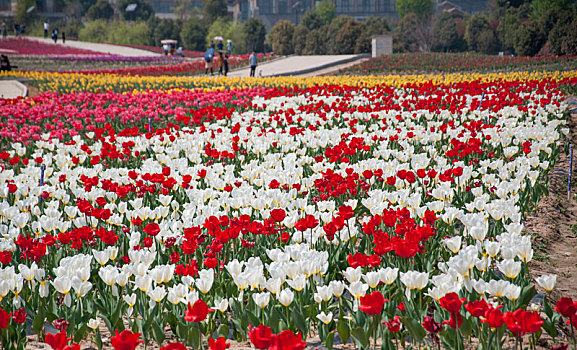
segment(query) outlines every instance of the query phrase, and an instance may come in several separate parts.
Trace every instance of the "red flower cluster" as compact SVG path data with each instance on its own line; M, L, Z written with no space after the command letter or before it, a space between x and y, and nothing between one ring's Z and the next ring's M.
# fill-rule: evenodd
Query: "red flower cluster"
M302 339L300 331L295 334L290 330L283 331L276 335L272 333L271 328L260 324L258 327L249 326L249 330L248 334L252 343L257 349L280 350L301 350L306 347L306 343Z

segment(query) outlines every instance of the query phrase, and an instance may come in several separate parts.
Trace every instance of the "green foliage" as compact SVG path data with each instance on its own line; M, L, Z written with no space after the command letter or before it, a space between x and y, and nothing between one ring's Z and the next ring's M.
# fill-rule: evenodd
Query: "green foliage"
M335 18L327 28L327 42L326 46L327 50L326 54L339 54L339 48L340 44L337 40L337 34L340 29L350 20L350 16L342 15Z
M310 30L307 36L305 48L305 53L308 55L320 55L325 54L326 50L325 46L326 44L326 39L327 27L323 26L319 28L311 31Z
M417 37L417 33L419 29L419 19L414 13L410 13L405 15L399 23L393 42L394 47L394 51L399 52L415 52L419 50L419 38Z
M211 24L208 30L206 37L206 44L205 49L209 47L211 42L214 42L214 36L222 36L225 40L232 24L229 20L223 17L219 17Z
M309 10L307 11L306 11L302 18L300 22L300 24L304 26L310 31L317 29L319 29L323 24L323 20L321 16L314 10Z
M133 21L142 20L146 20L155 15L152 7L146 1L142 0L117 0L117 7L123 19ZM132 11L127 11L127 6L132 4L136 4L136 8Z
M454 15L447 12L441 12L434 20L431 32L432 44L432 50L441 52L450 51L461 51L464 47L464 41L459 35Z
M96 20L88 22L79 32L78 35L78 39L82 41L95 42L103 42L107 41L108 35L108 27L109 29L108 23L104 20Z
M18 0L17 4L15 20L21 25L29 25L33 23L38 17L38 12L37 5L35 0ZM35 7L31 12L27 12L31 7Z
M559 55L573 55L577 54L576 41L575 28L577 28L577 19L573 19L570 17L564 17L558 21L549 34L549 42L553 53Z
M275 54L282 55L289 55L294 53L293 37L295 30L295 25L291 22L287 20L278 20L275 24L271 29L268 35L268 41L271 45L272 49Z
M258 52L264 52L264 43L266 34L266 30L264 25L260 19L256 18L249 18L244 24L244 31L246 34L246 46L249 52L253 51Z
M203 19L207 26L211 26L213 22L220 18L227 17L228 14L226 2L223 0L204 0L202 12L203 14Z
M201 24L199 20L195 19L189 19L183 23L182 28L180 34L181 45L185 48L191 50L204 51L206 48L206 40L207 32Z
M369 17L363 24L363 30L357 42L355 50L356 52L365 53L371 52L372 46L371 47L372 36L375 35L385 34L390 30L386 19L382 18L373 17Z
M295 54L300 55L306 54L305 53L307 36L308 36L309 31L306 27L302 25L298 25L295 29L293 39L293 45Z
M465 36L469 49L475 51L490 54L495 53L498 49L498 40L490 26L486 17L482 14L476 14L471 17L467 25Z
M160 46L163 39L174 39L178 40L180 36L182 29L182 22L177 20L167 19L150 19L147 23L151 29L152 33L151 39L152 39L151 45L156 46Z
M397 12L400 18L404 18L407 14L412 13L416 14L418 18L425 19L430 18L433 13L435 4L435 0L396 0L395 4Z
M557 8L564 10L568 10L573 0L533 0L531 3L532 13L532 17L536 19L542 17L542 15L550 9Z
M515 33L515 40L514 47L517 54L523 56L532 56L536 55L545 43L547 39L543 30L541 22L534 20L522 22Z
M363 31L363 24L358 21L353 19L349 19L349 20L337 33L336 40L339 44L337 50L339 54L347 54L358 53L357 48L357 40L361 35Z
M87 10L94 4L94 0L64 0L64 12L68 18L76 18L78 19L86 14Z
M111 18L114 14L114 10L110 4L107 0L99 0L87 10L86 15L88 19L93 20L102 19L107 20Z
M497 30L498 37L501 43L504 50L513 51L516 38L516 31L519 27L520 23L519 11L514 8L509 8L502 19L499 23Z
M336 6L330 1L322 1L317 3L315 7L315 11L320 17L323 23L323 24L327 25L330 24L335 17L336 13Z
M151 30L148 25L144 22L129 23L125 22L118 22L108 23L103 20L89 21L85 27L80 30L78 34L79 40L93 42L109 42L118 44L147 45L149 44L149 38L151 34Z
M179 20L184 21L192 18L201 15L201 11L198 7L194 7L192 0L175 0L176 6L172 7L172 10Z
M233 46L232 54L244 54L248 52L246 45L246 33L244 30L244 24L237 22L233 22L229 28L229 30L226 35L226 39L232 40Z

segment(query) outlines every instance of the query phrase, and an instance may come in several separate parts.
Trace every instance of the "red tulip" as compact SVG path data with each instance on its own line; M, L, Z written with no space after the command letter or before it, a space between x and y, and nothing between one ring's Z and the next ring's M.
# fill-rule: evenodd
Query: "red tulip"
M197 323L205 320L210 310L207 305L202 299L198 299L192 306L189 304L184 317L185 321L189 322L193 322Z
M7 313L4 309L0 308L0 329L3 329L8 327L9 323L12 313Z
M160 350L187 350L186 346L182 343L178 342L172 342L174 343L170 343L165 346L160 348Z
M486 311L486 312L484 316L485 318L481 320L481 322L486 323L487 323L489 327L494 328L500 328L503 324L504 323L503 316L502 312L499 309L495 308L491 308Z
M400 316L395 316L394 318L388 321L384 321L381 323L385 324L390 332L399 332L401 327L401 325Z
M565 297L561 298L557 301L556 306L554 310L560 313L563 317L568 318L572 317L577 311L577 302L573 302L572 298L568 297Z
M54 335L49 333L45 335L45 342L53 348L53 349L58 350L63 350L63 348L67 345L68 341L72 340L74 338L67 338L67 334L66 331L62 331Z
M489 306L485 300L479 300L477 301L473 301L466 304L465 305L465 309L471 313L471 315L475 317L479 317L484 316L487 311L489 310Z
M454 293L449 293L440 299L440 303L443 308L451 313L459 313L462 305L466 299L465 298L459 299L458 294L453 292Z
M258 349L268 349L273 339L272 329L263 325L259 325L259 326L253 329L250 325L248 335L250 339L254 346Z
M118 330L115 330L115 336L110 338L111 343L115 350L134 350L138 344L145 342L139 339L141 335L140 333L134 333L128 330L124 330L119 335Z
M286 330L281 332L277 335L273 336L272 343L268 349L271 350L302 350L306 347L306 343L302 339L301 333L298 331L296 335L290 330Z
M276 222L282 222L286 217L286 213L284 209L280 209L276 208L276 209L271 210L270 214L272 219Z
M440 323L435 322L434 318L431 316L425 316L425 317L422 323L423 327L429 332L435 334L440 332L441 331L441 327Z
M384 305L384 297L380 291L375 291L370 294L368 294L360 298L361 304L359 309L364 312L368 315L376 315L381 313L383 309Z
M525 311L519 308L517 311L504 313L503 319L506 324L508 329L513 333L518 336L522 336L527 333L535 333L539 331L544 322L543 321L537 312Z
M209 348L212 350L224 350L230 347L231 344L226 342L226 338L222 337L219 337L216 341L212 338L209 339Z

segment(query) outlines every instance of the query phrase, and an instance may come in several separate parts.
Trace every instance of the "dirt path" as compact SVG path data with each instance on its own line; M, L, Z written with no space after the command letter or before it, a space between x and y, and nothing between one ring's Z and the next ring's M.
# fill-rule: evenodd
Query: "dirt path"
M535 253L530 267L533 277L537 277L543 274L557 274L557 284L552 296L555 301L561 296L577 298L577 181L576 177L577 143L577 98L572 96L569 100L572 113L569 120L570 134L570 141L574 146L572 181L572 191L571 198L567 199L567 179L569 164L569 156L562 153L559 162L550 174L550 184L549 195L541 200L534 214L529 217L525 224L525 231L534 235L533 248Z

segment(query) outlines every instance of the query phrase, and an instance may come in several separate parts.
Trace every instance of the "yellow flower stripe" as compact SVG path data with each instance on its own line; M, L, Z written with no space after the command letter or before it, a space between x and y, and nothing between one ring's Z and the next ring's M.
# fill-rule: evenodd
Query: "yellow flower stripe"
M519 72L493 73L461 73L439 74L403 75L369 76L325 76L304 78L288 77L253 78L164 76L125 76L110 74L97 74L91 75L75 73L35 72L8 72L0 74L1 77L25 78L35 82L41 92L48 91L57 91L63 93L67 93L83 91L121 91L142 92L149 90L189 88L201 88L209 91L216 90L254 87L258 86L275 87L291 87L297 85L301 87L308 87L316 85L330 84L360 86L389 85L400 86L409 83L416 83L431 82L436 84L441 83L466 82L473 81L489 82L501 80L506 81L518 81L552 79L557 80L577 77L577 69L568 71L536 72L523 71Z

